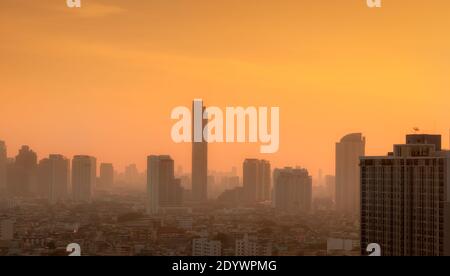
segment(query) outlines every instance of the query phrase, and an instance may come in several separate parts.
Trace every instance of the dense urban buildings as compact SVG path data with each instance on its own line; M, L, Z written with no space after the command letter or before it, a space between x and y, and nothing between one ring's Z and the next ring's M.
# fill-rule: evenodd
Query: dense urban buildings
M235 256L272 256L272 245L270 241L266 239L259 237L245 234L243 238L236 240L236 249Z
M210 240L207 238L198 238L193 240L192 251L192 256L221 256L221 242L217 240Z
M243 163L241 183L236 169L225 172L209 171L211 190L216 195L210 198L207 204L192 200L190 191L182 187L182 178L187 188L191 176L180 171L175 177L175 162L169 155L147 156L147 188L130 185L142 177L135 165L127 166L118 181L128 180L124 186L115 185L113 164L102 163L97 176L97 160L90 156L74 156L70 169L70 160L61 155L53 154L35 164L38 155L24 145L15 159L6 159L8 196L0 196L0 255L67 255L64 247L73 242L79 243L85 255L253 256L342 255L367 255L366 248L369 243L381 244L382 255L446 255L450 253L450 222L447 218L450 202L447 198L450 185L450 152L442 150L441 137L436 135L407 135L406 144L395 145L393 152L381 157L359 157L358 169L361 188L361 216L355 216L354 212L335 211L331 199L334 192L335 178L326 174L319 185L313 186L312 177L306 168L287 168L273 169L272 180L270 163L266 160L246 159ZM28 172L29 178L19 178L16 172ZM346 147L347 156L352 158L357 154ZM19 185L13 189L10 183L26 183L29 185ZM356 135L354 141L364 141L364 137ZM347 137L342 140L351 145Z
M407 135L406 144L394 145L393 151L386 156L361 157L361 249L363 253L369 243L378 243L381 247L381 254L387 256L427 256L450 255L450 193L450 152L441 150L441 137L437 135Z
M82 155L78 155L73 157L72 164L72 187L73 199L78 202L89 202L92 200L93 192L95 188L96 180L96 160L94 157Z
M192 119L193 120L192 127L192 197L194 201L199 203L207 201L208 194L207 190L208 172L208 146L206 141L203 136L203 127L207 124L208 120L203 118L203 113L205 110L202 100L194 100L192 109L194 114ZM195 114L197 112L201 112L201 114ZM198 131L195 131L196 127ZM199 121L194 121L197 119Z
M274 196L273 205L277 210L287 212L308 212L311 210L312 198L312 178L306 169L298 168L286 168L282 169L274 169Z
M267 160L250 159L246 159L243 164L243 184L245 200L249 204L267 201L271 200L271 169L270 164Z
M14 239L14 221L11 219L1 219L0 217L0 241L10 241Z
M47 158L43 159L39 162L38 169L38 195L43 198L47 199L52 204L62 201L68 198L68 191L70 180L70 163L68 159L61 155L52 154Z
M335 162L336 169L335 174L336 180L336 209L341 212L358 214L360 206L360 187L359 158L365 155L365 139L361 133L348 134L340 140L340 142L336 143L336 164Z
M273 201L281 204L272 207L271 167L269 161L253 159L245 160L243 170L245 181L241 182L236 168L225 172L210 171L209 175L213 178L215 196L210 198L208 204L200 204L192 199L190 191L182 187L182 180L189 189L191 176L180 171L177 179L174 174L174 160L168 155L148 156L147 181L147 195L144 186L135 185L145 174L139 173L136 165L127 166L124 173L115 173L113 164L101 163L97 175L97 160L91 156L77 155L71 161L61 155L53 154L40 160L36 167L32 166L38 155L27 147L22 147L19 158L7 159L7 168L31 167L30 193L26 196L16 193L0 198L0 218L1 224L0 255L67 255L66 245L75 242L81 245L83 255L157 255L180 256L192 255L203 256L281 256L337 254L338 250L327 251L327 241L334 237L346 240L358 240L358 229L353 218L337 215L329 208L311 208L311 178L305 169L292 169L296 174L283 169L284 173L277 181ZM283 186L286 182L288 187L287 199L277 200L276 194L283 195ZM353 255L361 250L344 248L343 254ZM122 185L110 185L118 180ZM250 205L247 191L251 191ZM104 190L103 182L110 188ZM287 203L287 208L280 203Z

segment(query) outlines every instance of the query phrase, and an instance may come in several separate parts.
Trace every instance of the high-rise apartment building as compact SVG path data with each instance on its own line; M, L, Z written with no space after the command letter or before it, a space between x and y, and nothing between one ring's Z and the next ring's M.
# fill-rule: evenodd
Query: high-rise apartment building
M114 168L113 164L107 163L101 163L100 168L100 174L98 186L103 189L108 189L112 187L114 183Z
M183 189L182 188L180 179L176 179L174 175L174 160L169 156L164 155L160 156L149 156L147 160L147 214L155 214L159 213L161 207L177 207L181 206L182 202Z
M360 181L359 166L359 158L365 155L365 139L360 132L354 134L350 134L342 138L340 142L336 143L336 200L335 198L336 205L336 209L341 212L347 213L358 214L360 205L360 190L359 185Z
M51 204L67 199L68 193L68 189L70 180L70 167L69 160L63 156L54 154L40 161L38 167L38 195L44 198L48 199Z
M368 157L361 157L361 246L362 254L367 254L365 251L369 243L378 243L381 247L381 254L385 256L407 256L450 255L450 152L441 150L440 138L435 135L408 135L406 144L394 145L394 151L386 156Z
M96 180L96 158L89 156L79 155L73 157L72 164L72 187L73 197L75 201L80 202L91 202L93 194L93 190L95 186Z
M271 166L269 161L264 160L260 160L260 175L261 187L262 187L258 192L258 200L261 201L270 201L271 199L271 188L272 190L271 183L271 176L272 178L271 170Z
M312 198L312 177L306 169L298 168L286 168L282 169L274 169L274 197L273 206L278 210L288 212L308 212L311 210Z
M8 164L7 169L7 187L11 195L18 196L30 196L34 195L37 191L37 154L33 151L27 146L22 146L20 150L13 163Z
M243 179L244 195L246 203L256 203L265 201L269 201L271 198L271 171L270 164L267 160L250 159L246 159L243 164Z

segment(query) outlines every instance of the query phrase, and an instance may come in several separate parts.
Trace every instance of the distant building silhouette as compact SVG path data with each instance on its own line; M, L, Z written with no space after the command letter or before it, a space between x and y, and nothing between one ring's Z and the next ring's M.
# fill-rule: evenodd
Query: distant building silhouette
M271 183L271 176L272 178L271 170L271 166L269 162L270 161L262 160L260 162L260 173L262 189L258 191L258 200L263 201L270 201L271 199L271 188L272 190Z
M335 197L336 183L335 176L333 175L326 175L325 178L325 185L327 193L327 196L334 201Z
M181 181L174 176L174 162L170 156L164 155L160 156L149 156L147 160L147 214L158 214L161 208L168 207L180 207L182 203L183 190L181 186Z
M266 201L270 200L271 180L271 171L270 164L267 160L250 159L246 159L243 164L243 184L246 201L248 203L254 203Z
M359 158L365 155L365 139L360 132L354 134L350 134L342 138L340 142L336 143L336 209L341 212L358 214L360 202L360 193L359 182L360 178L359 171Z
M193 117L192 130L192 197L195 202L206 202L208 193L207 194L208 168L208 156L207 143L202 134L201 142L195 142L195 125L200 122L195 122L196 118L195 113ZM193 100L193 111L195 111L197 106L197 110L201 110L203 114L205 110L202 100ZM207 124L208 120L203 118L202 114L197 114L198 118L200 118L202 127L200 130L203 135L203 127Z
M99 182L97 186L98 188L103 189L110 189L114 184L114 168L113 164L109 163L101 163L100 168L100 173Z
M217 195L216 192L218 184L216 180L216 176L214 175L208 175L207 179L208 193L208 199L215 199Z
M63 156L54 154L47 158L43 159L39 162L38 169L38 192L39 196L47 199L52 204L56 203L60 201L66 200L68 196L68 190L70 175L70 167L69 160Z
M37 156L35 152L31 150L28 146L22 146L18 154L15 159L14 163L8 164L7 169L7 183L8 189L10 194L14 196L23 196L27 197L31 196L37 192L37 176L36 172L37 166Z
M223 176L221 179L220 184L225 190L228 189L233 189L239 186L240 186L240 180L239 176L231 175L233 176Z
M381 255L386 256L421 256L450 255L450 200L449 196L450 186L450 151L441 151L440 137L424 135L407 135L407 144L399 145L394 145L394 151L386 156L366 157L361 157L361 254L366 255L365 250L370 243L378 243L381 247Z
M288 168L274 170L274 199L273 204L276 209L287 212L308 212L311 210L312 198L312 176L310 176L308 170L300 168Z
M7 156L7 149L6 145L4 141L0 141L0 195L6 190L7 170L7 161L8 163Z
M218 202L227 206L233 207L240 206L245 202L244 190L243 187L236 187L234 188L225 190L223 193L218 196L217 201Z
M74 201L79 202L91 202L93 194L93 190L95 186L96 180L96 158L89 156L79 155L73 157L72 164L72 183L73 195Z
M126 183L137 184L140 180L140 175L137 167L136 164L129 164L125 169L124 175Z

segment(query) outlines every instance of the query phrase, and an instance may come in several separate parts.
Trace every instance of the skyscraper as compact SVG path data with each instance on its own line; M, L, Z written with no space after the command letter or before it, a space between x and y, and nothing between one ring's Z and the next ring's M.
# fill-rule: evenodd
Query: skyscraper
M199 202L203 202L207 201L207 181L208 177L207 175L208 171L207 160L207 143L203 136L203 127L207 124L208 120L203 118L203 113L205 110L202 100L193 100L193 114L194 112L192 127L192 196L194 201Z
M270 162L269 162L265 160L261 160L260 163L260 171L262 186L262 190L260 194L259 192L259 200L264 201L270 201L271 199L271 167Z
M311 208L312 198L312 176L310 176L308 170L300 168L291 168L274 169L274 199L273 206L278 210L289 212L309 212Z
M73 157L72 164L72 183L73 197L75 201L80 202L90 202L92 199L93 190L95 186L96 178L96 158L89 156L79 155Z
M161 207L176 207L181 206L182 192L181 183L179 179L175 179L174 172L174 162L170 156L164 155L160 156L149 156L147 160L147 214L157 214L160 210Z
M101 163L100 168L100 176L98 186L101 186L98 188L108 189L112 187L114 183L114 169L113 164L107 163Z
M6 145L4 141L0 141L0 195L2 191L6 189L6 179L7 161L7 150Z
M385 256L450 255L450 151L440 151L441 147L440 140L434 139L423 139L424 135L409 135L406 144L394 145L394 151L386 156L368 157L361 157L361 248L362 254L367 254L366 249L369 243L378 243L381 247L381 254Z
M18 196L31 196L37 192L37 177L36 173L37 165L37 156L35 152L31 150L28 146L22 146L18 154L15 159L14 163L8 165L7 180L7 184L9 192L13 195Z
M243 182L245 197L247 203L253 203L262 202L270 199L271 179L271 173L270 164L267 160L250 159L246 159L243 164Z
M59 201L67 199L68 193L70 164L68 159L61 155L52 154L47 158L40 161L38 167L38 194L42 197L48 199L51 204L55 203Z
M350 134L342 138L340 142L336 143L336 209L341 212L358 214L360 202L360 195L359 182L360 178L359 169L359 158L365 155L365 139L361 133L353 133L355 134Z

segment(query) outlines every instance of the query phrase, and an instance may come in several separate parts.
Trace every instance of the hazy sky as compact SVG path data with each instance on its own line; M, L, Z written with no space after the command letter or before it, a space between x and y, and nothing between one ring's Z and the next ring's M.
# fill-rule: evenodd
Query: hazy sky
M190 106L193 98L202 98L208 106L280 106L280 151L272 155L259 155L259 145L209 145L209 168L223 170L240 165L245 157L261 157L272 161L273 166L300 165L309 169L315 175L320 167L327 173L334 173L334 143L349 132L363 132L367 139L367 154L384 154L416 126L427 132L443 133L446 148L450 123L450 0L383 0L383 9L369 9L362 0L82 0L82 9L67 9L64 0L0 0L0 140L6 140L10 156L15 156L21 144L28 144L42 157L50 153L95 155L100 162L112 162L121 170L125 164L136 163L143 169L148 154L170 154L186 171L190 170L190 144L173 144L169 132L174 122L170 118L171 109L181 105Z

